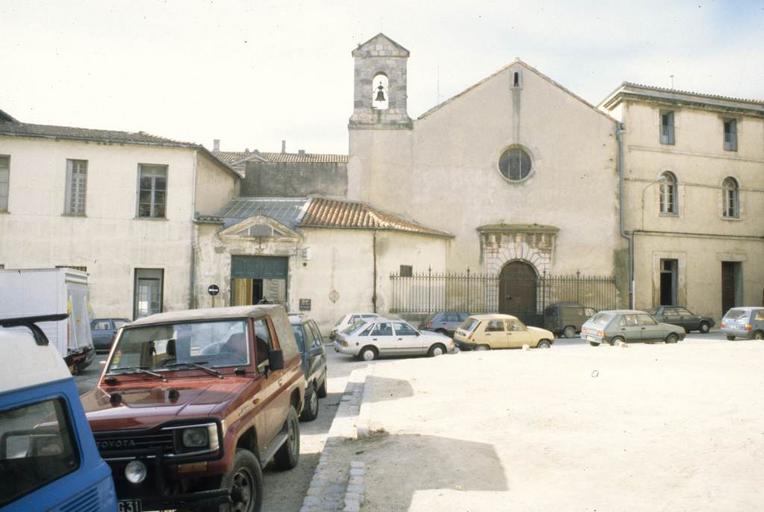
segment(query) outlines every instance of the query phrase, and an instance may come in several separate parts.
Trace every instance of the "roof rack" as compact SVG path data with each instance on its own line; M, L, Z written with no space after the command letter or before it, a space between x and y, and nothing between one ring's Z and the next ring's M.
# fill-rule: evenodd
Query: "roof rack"
M23 317L0 319L0 327L27 327L32 333L35 339L36 345L45 346L49 344L49 340L48 339L40 327L36 325L39 322L58 321L66 319L69 316L68 313L60 313L62 314L43 315Z

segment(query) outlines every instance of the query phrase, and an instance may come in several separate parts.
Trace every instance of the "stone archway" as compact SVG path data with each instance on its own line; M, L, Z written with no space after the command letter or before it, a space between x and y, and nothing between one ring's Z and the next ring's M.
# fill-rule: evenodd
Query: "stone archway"
M513 260L504 265L499 275L499 312L516 316L526 323L536 322L537 310L537 286L538 276L534 267L525 261Z

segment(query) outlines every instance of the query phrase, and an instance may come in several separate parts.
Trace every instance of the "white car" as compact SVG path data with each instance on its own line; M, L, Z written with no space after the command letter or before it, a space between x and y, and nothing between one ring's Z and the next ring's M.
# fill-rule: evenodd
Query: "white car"
M338 333L345 331L351 328L371 320L383 317L376 313L350 313L343 316L332 329L329 336L331 340L335 340Z
M452 339L442 334L428 331L419 331L404 321L379 318L367 322L349 331L338 333L335 342L335 351L352 355L362 360L370 361L381 356L394 355L398 356L419 355L437 356L453 351L455 346Z

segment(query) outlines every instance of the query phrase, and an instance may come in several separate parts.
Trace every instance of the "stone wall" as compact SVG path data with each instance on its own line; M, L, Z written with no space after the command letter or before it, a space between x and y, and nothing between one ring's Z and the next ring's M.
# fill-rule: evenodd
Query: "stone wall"
M254 161L249 161L246 167L246 174L241 186L241 195L253 197L304 197L315 195L343 198L347 197L348 184L347 169L347 164L331 162L323 163L274 163Z

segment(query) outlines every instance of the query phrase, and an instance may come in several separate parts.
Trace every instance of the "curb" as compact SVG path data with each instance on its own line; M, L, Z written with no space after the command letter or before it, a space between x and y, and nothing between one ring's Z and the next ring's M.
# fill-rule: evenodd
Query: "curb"
M360 368L351 372L338 408L329 430L328 436L301 507L299 512L359 512L363 499L365 487L364 483L365 467L362 462L352 461L349 465L341 460L335 455L336 447L346 439L356 439L358 419L365 386L365 381L369 372L368 368Z

